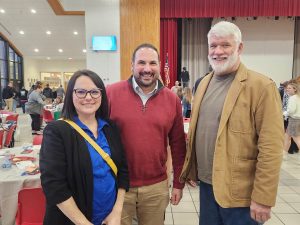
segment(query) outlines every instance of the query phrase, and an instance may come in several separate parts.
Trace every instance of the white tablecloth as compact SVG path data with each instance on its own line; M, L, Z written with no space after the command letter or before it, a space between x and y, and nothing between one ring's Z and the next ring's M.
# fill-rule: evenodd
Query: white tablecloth
M15 225L15 218L17 210L18 194L19 191L24 188L32 188L41 186L40 181L40 174L32 175L21 176L23 171L19 169L13 164L11 169L4 169L0 168L0 210L2 225ZM36 157L37 161L33 163L38 164L39 155L39 150L40 146L33 146L34 151L28 154L20 154L24 149L21 147L12 148L8 149L0 149L0 154L4 153L7 150L12 154L14 154L17 156L25 156Z

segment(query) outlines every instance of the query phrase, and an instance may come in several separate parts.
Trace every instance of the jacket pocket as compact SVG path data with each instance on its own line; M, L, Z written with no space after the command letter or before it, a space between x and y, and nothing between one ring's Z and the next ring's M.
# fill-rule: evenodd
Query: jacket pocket
M251 111L249 105L246 103L238 103L233 109L229 118L229 128L232 132L243 133L251 133L252 129L252 122Z
M242 199L250 199L252 194L255 175L256 170L256 166L257 160L239 159L237 159L236 163L233 164L231 173L231 193L233 198L241 200Z

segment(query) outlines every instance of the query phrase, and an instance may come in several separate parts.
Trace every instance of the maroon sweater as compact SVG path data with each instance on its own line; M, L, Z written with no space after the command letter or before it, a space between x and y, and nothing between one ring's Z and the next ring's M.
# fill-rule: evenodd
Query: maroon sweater
M110 117L119 127L123 144L126 152L130 179L130 187L138 187L157 183L167 179L166 168L168 139L171 147L173 168L174 172L174 178L173 187L180 189L184 187L184 184L179 183L179 176L181 172L185 157L186 149L182 113L182 107L179 98L173 93L159 82L159 86L157 91L147 102L144 107L139 96L134 92L132 84L132 77L127 81L122 81L107 87L107 91L110 107Z

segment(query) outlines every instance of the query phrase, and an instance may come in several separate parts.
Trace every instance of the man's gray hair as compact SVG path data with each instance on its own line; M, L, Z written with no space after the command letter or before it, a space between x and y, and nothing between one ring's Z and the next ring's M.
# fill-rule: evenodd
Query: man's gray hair
M221 22L216 23L210 30L207 35L209 45L210 43L210 37L214 36L219 37L227 37L232 35L234 38L235 42L239 45L242 41L242 35L240 29L234 24L230 22L225 21L221 21Z

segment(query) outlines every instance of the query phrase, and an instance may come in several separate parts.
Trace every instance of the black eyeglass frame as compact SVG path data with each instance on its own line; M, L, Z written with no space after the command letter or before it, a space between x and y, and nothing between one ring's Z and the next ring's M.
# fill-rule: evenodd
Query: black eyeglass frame
M102 90L101 88L97 88L89 90L89 91L85 89L79 88L75 89L73 89L73 91L75 94L79 99L83 99L86 98L87 94L89 93L91 97L91 98L96 99L102 97ZM77 95L77 91L79 90L83 90L86 91L84 97L80 97ZM100 92L99 91L100 95L97 97L92 97L94 96L90 93L93 91L96 91L94 90L99 90Z

